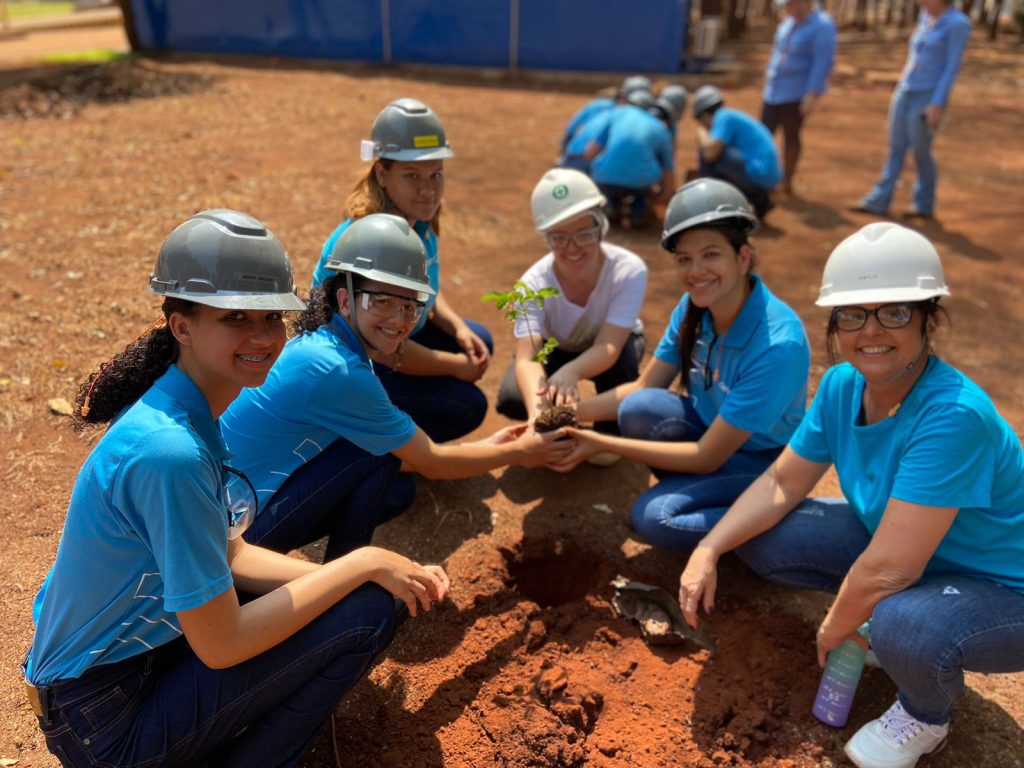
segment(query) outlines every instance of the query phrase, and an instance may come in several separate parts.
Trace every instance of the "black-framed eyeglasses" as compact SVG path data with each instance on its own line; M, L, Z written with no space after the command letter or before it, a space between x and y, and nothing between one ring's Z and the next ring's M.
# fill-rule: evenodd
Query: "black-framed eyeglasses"
M832 320L838 330L843 331L858 331L864 327L869 317L874 316L881 327L888 329L899 329L905 327L911 322L915 307L914 303L887 303L872 309L856 306L835 307L832 311Z
M232 476L225 484L225 490L228 526L228 538L233 540L239 537L254 521L259 511L257 493L252 483L244 473L237 469L222 463L220 468Z
M593 227L580 230L572 234L557 231L544 233L545 240L549 247L560 250L566 248L571 242L579 248L583 248L588 247L596 243L600 240L601 232L601 226L595 226Z
M357 290L356 293L362 295L362 308L384 319L388 319L400 313L402 319L408 322L418 321L425 311L425 303L386 292L379 291Z

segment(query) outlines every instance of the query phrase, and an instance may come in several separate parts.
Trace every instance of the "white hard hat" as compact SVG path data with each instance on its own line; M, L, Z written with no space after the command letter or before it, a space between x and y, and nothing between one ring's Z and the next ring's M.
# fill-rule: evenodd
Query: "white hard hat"
M548 231L553 227L587 211L594 210L603 221L602 207L606 201L596 185L586 174L574 169L555 168L546 172L534 188L531 199L531 206L536 229L541 232Z
M921 233L890 222L876 222L867 225L841 242L832 252L825 266L817 306L829 307L860 304L921 301L949 294L939 256L934 246Z

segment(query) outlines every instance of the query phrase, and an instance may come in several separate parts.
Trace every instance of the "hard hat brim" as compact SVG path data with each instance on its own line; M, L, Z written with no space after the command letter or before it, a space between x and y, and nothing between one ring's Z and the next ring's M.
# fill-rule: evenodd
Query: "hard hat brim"
M583 200L572 206L560 212L557 216L546 222L543 228L537 227L538 232L548 232L553 228L577 216L589 211L593 211L599 214L608 200L602 195L597 199Z
M382 159L386 159L404 162L413 162L445 159L455 157L454 152L448 147L432 147L428 149L409 149L390 152L385 152L378 156Z
M928 288L899 287L883 288L873 288L832 292L827 288L822 289L815 304L821 307L832 307L871 304L878 304L925 301L929 299L950 295L948 288L944 286Z
M685 220L671 229L663 232L661 239L661 245L666 250L671 250L671 243L683 232L698 227L734 219L745 224L748 228L747 235L754 235L761 229L760 221L752 214L747 214L737 211L709 211Z
M340 273L349 272L383 284L404 288L432 296L436 295L436 291L426 282L401 277L383 270L354 268L351 264L342 263L332 260L325 265L327 269Z
M171 291L165 292L154 290L150 287L150 292L156 295L175 298L220 309L234 309L260 311L304 311L308 305L294 293L262 294L222 292L209 294L202 294Z

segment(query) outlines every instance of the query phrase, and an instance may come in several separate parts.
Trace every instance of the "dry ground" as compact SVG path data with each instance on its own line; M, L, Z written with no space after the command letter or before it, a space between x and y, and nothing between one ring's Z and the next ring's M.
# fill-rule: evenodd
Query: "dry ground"
M157 302L144 291L156 250L170 228L200 208L237 207L261 217L284 242L304 283L358 168L358 144L381 105L403 95L417 95L441 113L458 156L448 165L449 185L441 242L444 290L465 315L491 324L499 343L495 361L482 384L492 398L511 353L510 335L479 295L509 285L544 249L529 224L529 191L552 160L561 126L602 82L580 78L540 78L195 58L121 62L85 69L0 70L0 440L6 567L0 577L0 756L23 766L53 766L22 694L17 666L31 637L30 603L53 558L74 473L98 435L75 436L47 404L51 398L71 399L88 370L136 335L155 316ZM607 470L584 467L569 477L512 469L461 482L422 482L415 509L379 532L377 541L425 561L445 561L453 581L452 599L437 612L406 624L386 659L337 711L335 744L326 728L305 765L352 766L826 766L842 763L841 742L889 704L894 688L882 672L867 673L849 727L833 732L808 714L818 676L813 653L814 626L826 602L819 596L767 588L730 562L711 625L719 640L719 652L650 648L609 609L609 581L618 573L672 588L684 558L653 550L631 537L626 511L650 481L645 469L623 462ZM939 246L954 293L947 305L954 324L939 341L940 353L981 383L1019 432L1024 425L1020 245L1024 69L1019 51L977 40L954 93L953 109L938 141L940 221L923 229ZM814 345L813 386L823 372L823 313L812 306L822 266L832 246L869 219L845 210L871 183L883 160L886 104L905 49L904 42L844 37L834 87L806 129L806 152L795 199L783 199L758 243L760 274L805 319ZM971 678L947 750L923 763L934 768L1024 766L1024 674ZM643 316L653 345L680 293L654 230L610 236L647 258L652 277ZM732 104L756 113L765 44L745 45L731 74L718 79ZM692 165L692 122L680 125L679 166ZM504 423L492 413L484 431ZM908 182L895 209L907 203Z

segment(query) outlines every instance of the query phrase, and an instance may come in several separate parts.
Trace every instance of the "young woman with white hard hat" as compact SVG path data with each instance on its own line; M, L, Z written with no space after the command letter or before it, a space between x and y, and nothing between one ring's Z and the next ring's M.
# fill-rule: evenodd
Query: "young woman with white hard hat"
M679 599L687 620L695 626L699 605L709 610L715 601L717 558L732 549L758 574L786 585L839 592L817 632L819 662L870 620L870 643L879 662L899 688L899 699L885 714L861 728L845 746L846 755L860 768L910 768L944 742L956 701L964 688L964 671L1009 672L1024 670L1024 451L1018 438L980 387L932 352L932 337L945 315L938 302L949 293L936 249L922 235L891 223L875 223L846 238L828 257L817 304L832 309L827 333L831 358L846 360L827 371L804 421L777 461L743 495L694 551L681 577ZM805 499L830 466L835 465L845 500Z
M363 141L361 157L373 163L357 182L345 203L346 218L326 240L311 283L314 290L332 275L327 265L339 236L356 220L372 213L390 213L404 217L422 240L427 251L429 283L433 290L426 300L426 307L406 342L388 357L374 356L375 370L393 402L410 414L431 438L441 443L468 434L482 423L487 411L487 397L474 383L482 377L489 364L493 347L492 334L481 324L461 317L441 294L438 240L445 183L444 161L454 156L441 121L430 107L415 99L402 98L387 105L373 122L370 141Z
M747 238L759 225L741 191L721 180L705 179L688 183L673 196L666 213L662 246L673 254L684 293L656 350L638 379L578 404L578 416L581 422L617 418L623 436L602 435L588 430L569 430L578 446L559 468L567 470L597 452L609 452L650 466L660 481L634 502L631 525L649 542L672 549L691 550L755 478L777 457L804 415L810 353L801 319L753 274L754 251ZM681 374L683 393L668 389Z
M627 249L604 241L609 224L602 210L605 200L594 182L578 170L552 169L545 173L532 192L531 205L536 228L552 250L528 269L521 279L533 292L551 286L560 292L541 307L531 304L522 308L527 313L517 319L514 330L517 342L515 359L502 380L497 403L498 412L515 419L532 419L547 406L577 403L579 381L593 380L599 392L636 379L646 342L639 317L647 282L647 269L642 259ZM544 364L533 360L535 351L552 336L559 344ZM616 431L613 417L599 426L606 430Z
M322 567L250 545L240 536L257 509L250 481L233 466L217 418L243 388L261 385L285 344L284 312L305 307L295 295L287 256L278 241L259 221L237 211L211 210L195 215L171 233L161 248L149 287L164 298L162 321L93 373L78 394L76 424L111 422L76 478L56 560L34 602L35 637L25 663L26 689L48 747L64 766L126 765L296 765L344 694L364 675L396 631L396 597L413 613L444 597L449 583L440 567L419 565L395 553L366 546Z
M393 402L374 371L370 355L390 356L401 345L424 312L432 289L428 279L427 255L420 237L403 217L375 213L355 221L338 239L326 268L332 273L297 323L298 334L289 341L263 386L244 392L222 417L225 436L237 466L248 474L260 496L260 513L247 535L254 542L284 552L328 535L326 560L370 542L375 527L407 509L414 501L415 485L407 471L444 479L467 478L507 464L538 465L565 455L570 442L557 442L560 431L541 436L521 425L506 428L486 439L467 443L435 443L411 415Z

